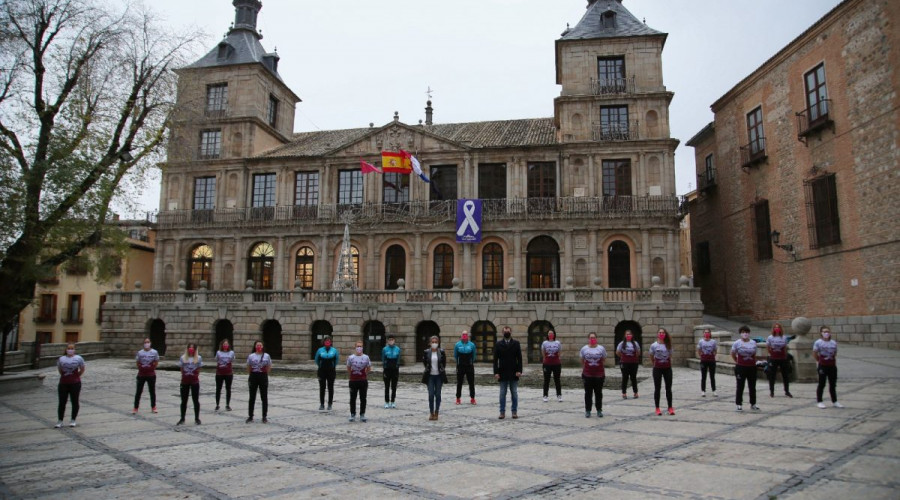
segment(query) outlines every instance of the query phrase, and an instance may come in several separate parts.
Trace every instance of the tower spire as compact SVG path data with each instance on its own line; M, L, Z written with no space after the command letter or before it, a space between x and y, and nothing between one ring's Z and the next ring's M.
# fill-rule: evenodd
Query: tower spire
M235 8L235 20L229 34L237 30L245 30L251 32L261 40L262 36L257 29L257 20L258 14L262 7L262 2L259 0L233 0L233 5Z

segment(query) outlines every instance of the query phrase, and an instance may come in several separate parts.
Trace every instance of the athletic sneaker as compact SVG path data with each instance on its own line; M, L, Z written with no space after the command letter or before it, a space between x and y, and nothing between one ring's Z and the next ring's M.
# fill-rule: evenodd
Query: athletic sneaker
M638 399L639 397L638 393L635 392L633 395L633 399Z
M360 417L360 421L363 422L367 422L367 419L365 414L361 414Z
M843 407L845 406L838 402L834 402L833 405L836 408L845 408Z
M69 424L69 427L76 427L77 425L75 420L71 420Z
M751 410L758 411L760 411L760 408L756 405L751 405Z
M327 411L332 411L332 406L330 403L327 407Z
M590 410L585 412L585 417L588 418L590 418L591 414Z
M351 414L348 420L350 422L354 422L356 417L355 418L355 414Z
M660 408L656 408L655 413L657 416L661 416L662 414L662 413Z
M563 399L561 395L558 395L557 397L557 401L561 403L562 401L563 403Z
M226 405L226 411L232 411L232 408L228 405ZM156 409L154 406L153 411L153 413L156 413Z
M718 397L718 395L716 391L713 391L713 395L714 397Z
M669 407L668 410L668 414L671 415L675 415L675 411L673 407Z
M135 415L138 413L138 408L134 408L132 411L132 414Z
M545 403L549 401L549 400L548 396L543 396L542 400L544 401L542 402L546 402Z
M825 403L823 402L818 402L817 406L821 409L825 409L826 407Z
M217 407L216 405L214 411L217 412L220 410L220 406L217 405Z
M157 407L153 406L155 407L152 407L152 413L156 414L157 412L158 414ZM226 407L229 412L231 410L230 407Z
M705 391L701 391L701 397L706 397L706 393Z
M476 404L476 399L472 397L470 401L471 405L476 405L477 403Z
M603 416L603 412L598 410L597 415L598 418L602 418Z
M320 405L318 410L320 411L324 411L325 410L325 406L324 405Z
M57 424L53 427L58 428L62 428L63 424L63 421L61 420L57 422Z
M739 412L743 411L742 405L736 405L736 411Z
M622 399L625 400L627 399L627 395L626 393L622 393Z
M387 401L384 405L384 409L389 409L390 407L390 403L388 402Z
M461 399L460 398L456 398L455 404L458 405L462 404L461 403Z

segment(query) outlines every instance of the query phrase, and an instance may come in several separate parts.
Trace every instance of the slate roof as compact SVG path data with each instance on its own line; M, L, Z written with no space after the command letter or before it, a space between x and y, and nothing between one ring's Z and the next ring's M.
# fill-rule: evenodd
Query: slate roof
M438 124L430 126L402 126L442 139L461 144L463 147L485 148L557 145L556 129L552 118L539 118L446 124ZM394 126L392 122L380 128L363 128L295 133L292 138L291 142L262 154L257 157L261 158L292 157L308 157L321 156L350 145L368 135Z
M186 67L187 69L226 66L253 63L263 64L267 68L281 81L280 75L264 61L263 57L268 54L259 41L259 35L253 31L245 29L232 29L222 41L202 58ZM223 59L218 58L219 46L222 42L229 44L233 50L229 52L228 57Z
M576 26L563 33L560 40L578 40L634 36L661 35L667 35L651 28L636 18L622 5L621 0L598 0L588 6L585 14ZM603 26L603 14L610 10L616 14L614 26Z

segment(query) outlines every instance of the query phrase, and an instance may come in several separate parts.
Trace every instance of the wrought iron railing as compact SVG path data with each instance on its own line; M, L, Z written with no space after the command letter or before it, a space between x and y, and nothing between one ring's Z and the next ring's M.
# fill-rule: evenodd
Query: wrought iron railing
M801 142L805 142L807 136L824 128L833 126L834 122L830 117L831 99L823 99L796 114L798 121L798 138Z
M708 168L702 173L698 174L698 189L701 193L709 190L716 186L716 182L717 172L715 167Z
M766 145L766 138L759 138L741 147L740 146L741 160L741 168L749 168L763 161L767 158Z
M79 308L72 309L64 308L61 321L64 324L83 324L83 309Z
M591 90L594 95L624 94L635 93L635 76L630 77L614 78L599 78L597 79L591 78Z
M639 139L639 123L636 119L632 121L625 121L608 123L594 124L592 128L592 137L594 141L602 142L605 141L627 141Z

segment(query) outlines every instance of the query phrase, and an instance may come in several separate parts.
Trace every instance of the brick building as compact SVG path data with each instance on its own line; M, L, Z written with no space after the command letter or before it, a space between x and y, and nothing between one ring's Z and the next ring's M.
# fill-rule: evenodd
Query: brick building
M883 0L845 0L712 104L715 120L686 143L695 148L699 195L690 205L694 275L708 313L765 321L807 316L816 324L830 324L840 340L900 349L900 183L898 177L900 109L900 3Z

